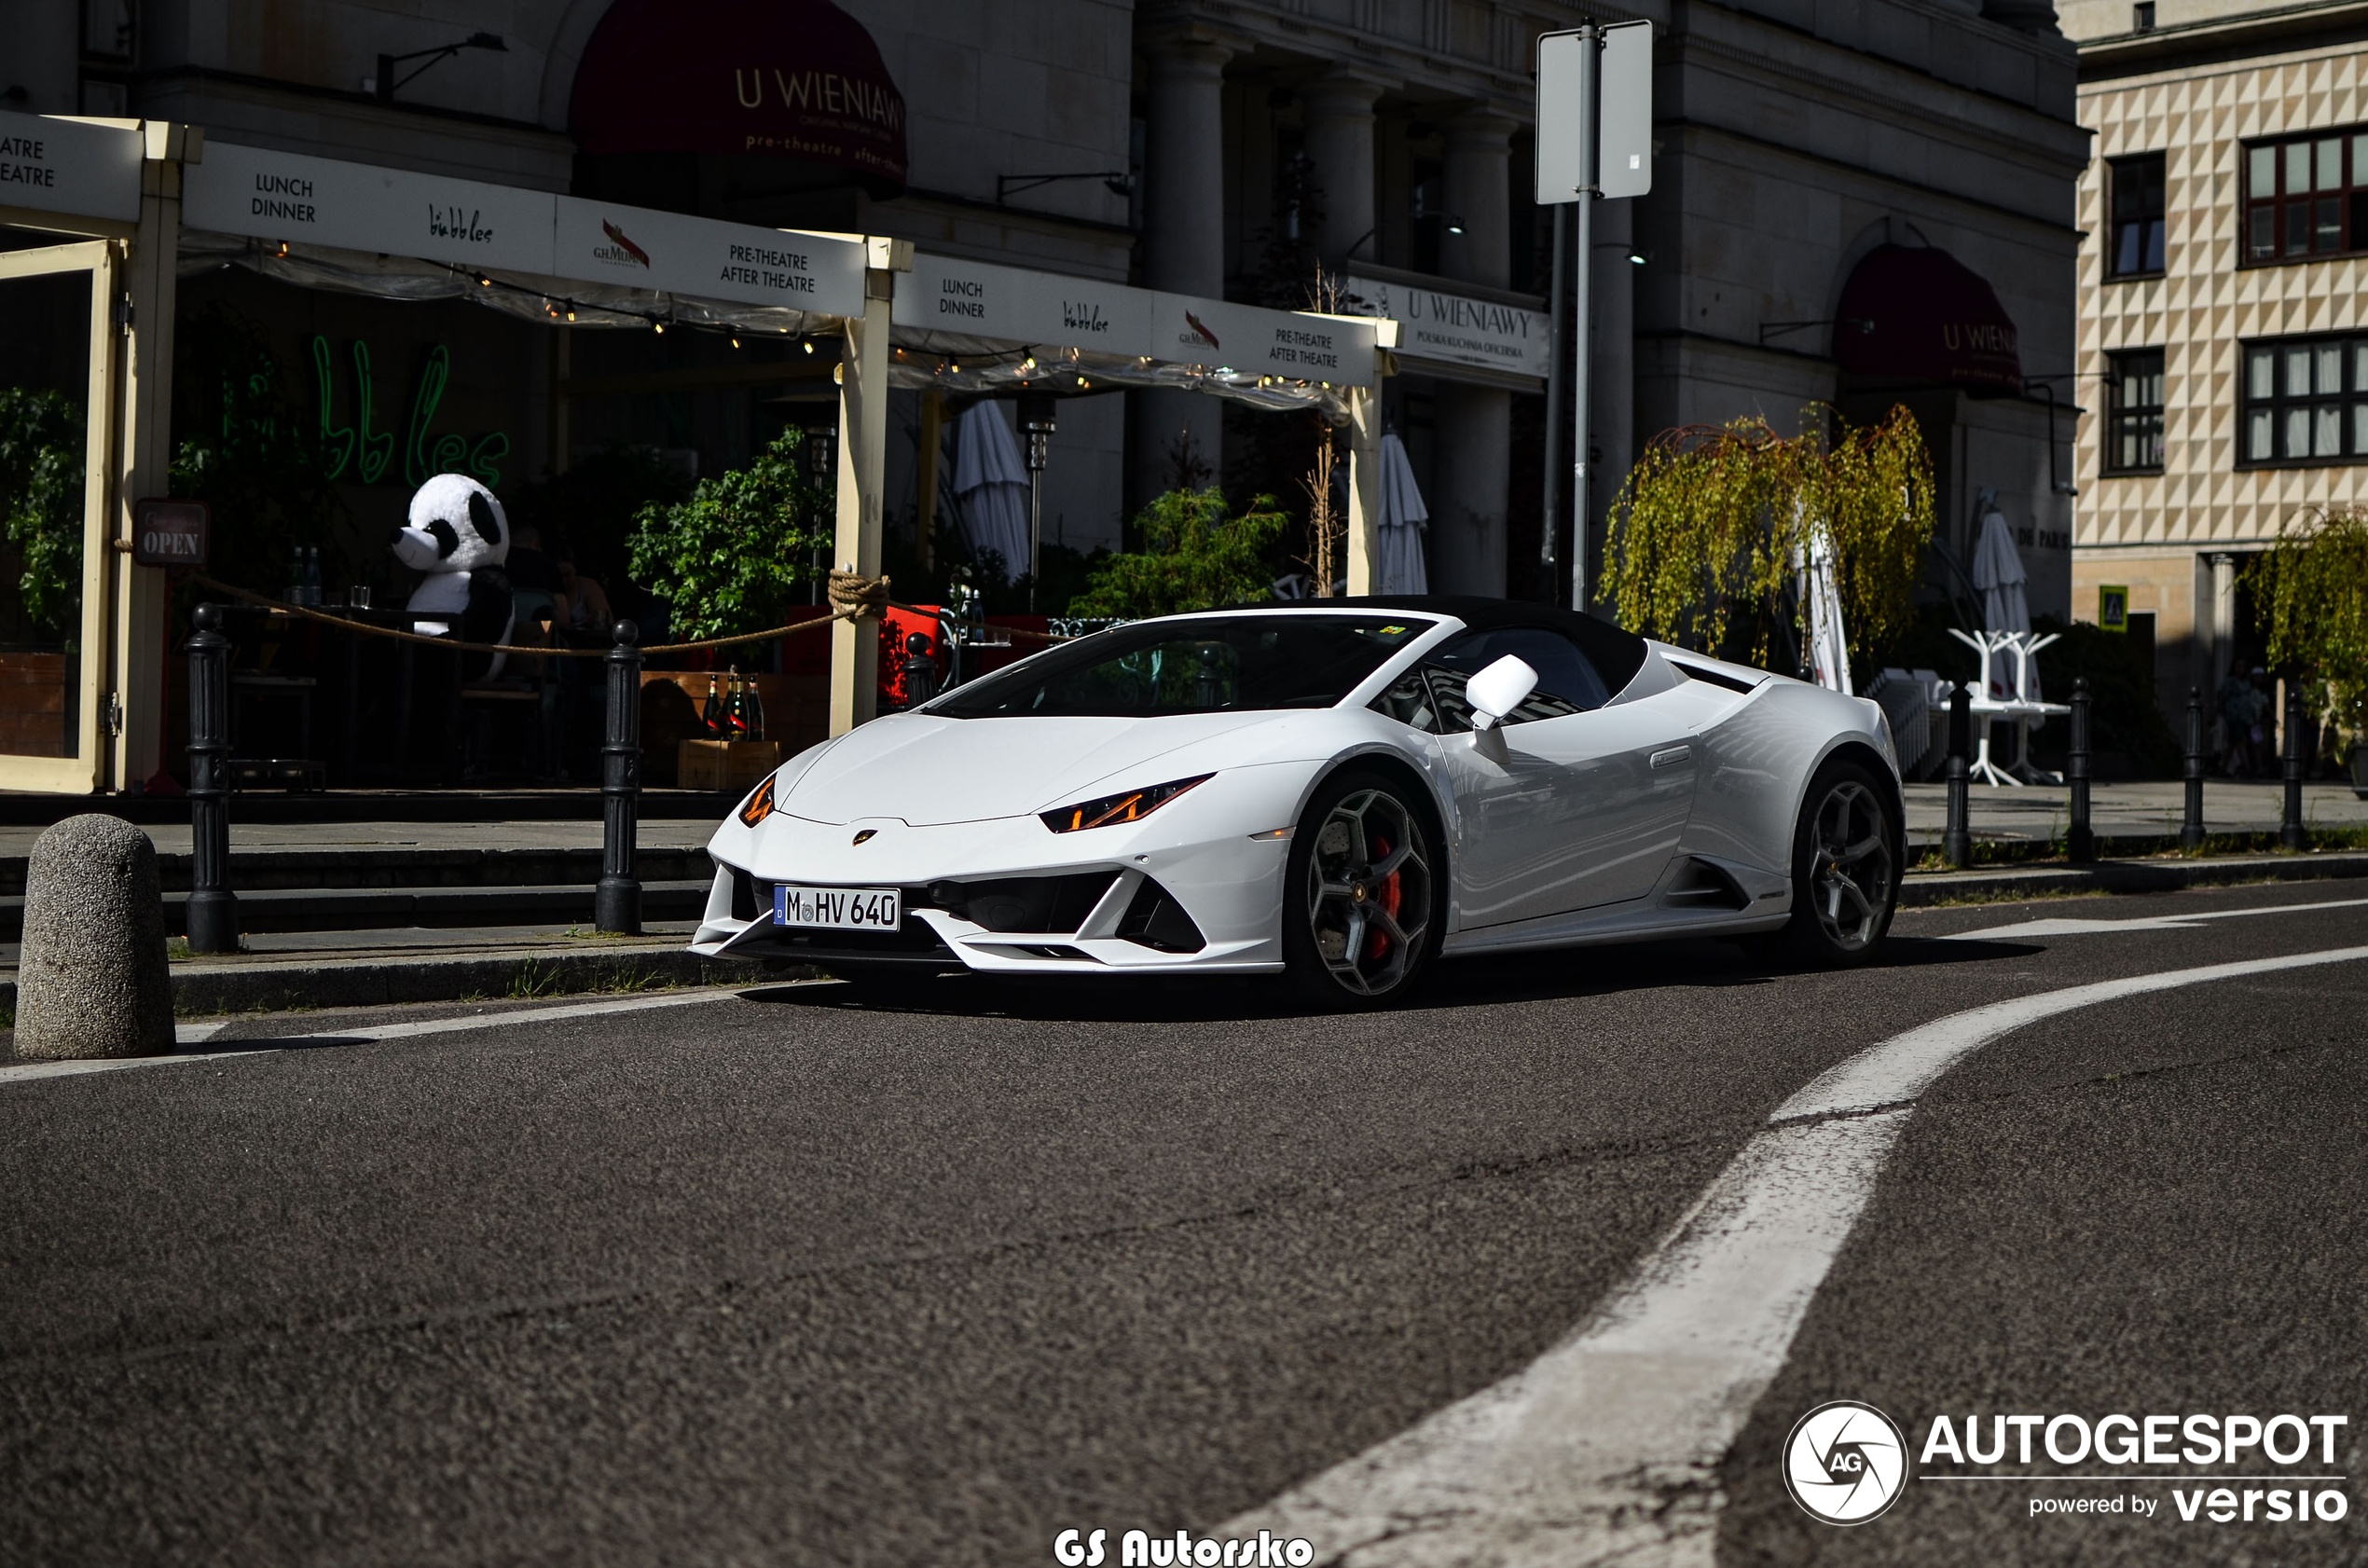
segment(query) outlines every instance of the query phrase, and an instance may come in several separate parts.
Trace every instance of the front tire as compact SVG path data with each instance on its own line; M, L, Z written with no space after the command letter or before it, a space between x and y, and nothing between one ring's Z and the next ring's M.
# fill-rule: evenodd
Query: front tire
M1811 779L1797 826L1792 857L1794 898L1790 921L1778 935L1782 950L1794 961L1817 967L1854 967L1869 962L1886 936L1896 907L1904 861L1904 827L1894 797L1875 772L1861 763L1845 758L1827 762Z
M1286 868L1283 943L1287 970L1301 993L1320 1005L1343 1009L1384 1006L1404 998L1437 945L1440 920L1440 865L1427 817L1408 787L1381 773L1350 769L1324 782L1297 826Z

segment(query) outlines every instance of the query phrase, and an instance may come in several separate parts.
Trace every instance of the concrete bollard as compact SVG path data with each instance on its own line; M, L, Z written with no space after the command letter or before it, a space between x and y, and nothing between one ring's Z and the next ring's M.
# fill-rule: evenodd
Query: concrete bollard
M175 1043L163 914L154 846L142 830L111 816L82 814L46 830L34 843L29 859L18 983L15 1045L20 1059L117 1057L168 1053Z

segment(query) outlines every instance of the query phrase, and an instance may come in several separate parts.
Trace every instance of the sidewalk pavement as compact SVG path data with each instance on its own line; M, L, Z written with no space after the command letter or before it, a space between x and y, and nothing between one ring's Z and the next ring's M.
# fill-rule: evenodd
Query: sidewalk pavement
M2091 785L2091 825L2107 855L2142 854L2175 847L2183 817L2182 781ZM2058 786L2000 787L1976 784L1968 791L1969 823L1974 839L2011 848L2038 848L2063 835L2069 821L2069 789ZM2205 831L2213 836L2265 835L2273 842L2282 820L2283 789L2280 781L2207 779L2204 791ZM2304 785L2304 823L2314 830L2368 828L2368 801L2358 798L2348 784L2311 782ZM1906 785L1907 828L1911 849L1938 844L1947 823L1947 786L1936 782Z

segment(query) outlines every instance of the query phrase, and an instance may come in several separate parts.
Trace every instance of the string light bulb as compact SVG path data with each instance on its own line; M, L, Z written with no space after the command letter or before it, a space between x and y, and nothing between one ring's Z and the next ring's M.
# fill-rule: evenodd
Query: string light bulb
M740 340L737 336L733 336L730 340L731 347L737 351L741 346Z
M809 340L803 344L804 351L810 356L815 351L813 343Z
M571 304L567 309L565 314L567 321L573 322L576 318L576 313L574 309Z
M486 287L490 287L492 283L492 280L489 277L481 276L479 280L480 285Z
M658 334L662 335L666 329L664 322L654 322L654 330Z

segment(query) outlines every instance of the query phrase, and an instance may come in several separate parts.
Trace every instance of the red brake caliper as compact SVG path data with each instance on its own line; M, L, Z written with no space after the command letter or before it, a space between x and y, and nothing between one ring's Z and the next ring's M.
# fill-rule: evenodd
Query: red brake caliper
M1396 921L1402 902L1401 872L1394 870L1384 881L1377 892L1377 901L1382 910ZM1374 928L1369 959L1378 960L1386 955L1390 940L1384 932ZM1385 860L1392 850L1387 839L1376 836L1376 859Z

